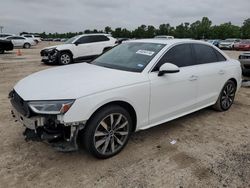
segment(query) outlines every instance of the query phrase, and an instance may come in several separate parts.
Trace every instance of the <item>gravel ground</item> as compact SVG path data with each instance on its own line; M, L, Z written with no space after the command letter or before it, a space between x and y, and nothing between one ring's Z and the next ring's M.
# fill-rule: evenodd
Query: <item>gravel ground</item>
M0 56L0 100L1 104L0 117L0 187L124 187L177 187L181 188L208 187L250 187L250 88L248 84L241 88L236 98L235 103L229 111L220 113L208 108L147 130L134 133L127 146L119 155L107 160L98 160L89 155L81 148L78 152L68 153L61 153L54 150L46 144L35 142L25 142L22 133L24 129L19 123L14 122L10 114L10 105L7 97L8 93L17 81L31 73L52 67L41 64L39 53L41 48L55 43L44 42L31 49L21 49L22 56L16 56L16 50ZM240 52L226 51L233 58L237 58ZM171 143L175 139L175 145Z

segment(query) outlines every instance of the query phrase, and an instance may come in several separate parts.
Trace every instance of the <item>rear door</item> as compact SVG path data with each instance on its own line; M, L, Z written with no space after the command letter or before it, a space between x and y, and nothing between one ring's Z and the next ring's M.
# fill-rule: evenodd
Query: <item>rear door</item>
M104 35L95 35L91 36L91 41L90 46L92 50L93 55L101 55L99 54L103 53L104 48L109 46L109 43L110 39Z
M151 83L151 91L150 112L149 116L150 120L150 124L160 123L166 121L185 114L195 109L197 93L198 82L197 71L194 67L195 60L193 56L190 44L180 44L173 47L167 51L157 64L149 75ZM180 68L180 72L176 73L166 74L162 76L158 76L159 67L163 64L168 62L174 64Z
M227 65L225 57L220 54L217 50L212 47L208 45L202 44L192 44L193 49L195 57L196 57L196 64L197 64L196 68L198 72L198 78L199 76L198 84L198 88L197 105L200 107L207 106L207 105L215 103L225 82L226 82L226 67Z

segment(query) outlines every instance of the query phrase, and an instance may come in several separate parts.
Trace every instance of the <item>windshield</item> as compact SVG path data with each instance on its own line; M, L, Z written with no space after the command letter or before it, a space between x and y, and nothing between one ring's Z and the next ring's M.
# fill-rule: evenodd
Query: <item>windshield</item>
M67 44L72 44L73 42L73 40L74 42L76 38L77 40L78 36L74 36L76 37L73 37L69 39L64 43Z
M129 71L136 72L142 72L143 70L153 58L165 45L163 44L150 43L134 42L130 42L128 43L124 43L117 46L109 51L108 51L93 61L92 64L93 64L114 69Z

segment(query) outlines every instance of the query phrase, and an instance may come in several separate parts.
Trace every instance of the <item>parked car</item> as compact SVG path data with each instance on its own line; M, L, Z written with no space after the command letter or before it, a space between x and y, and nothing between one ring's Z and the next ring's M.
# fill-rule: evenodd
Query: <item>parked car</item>
M119 44L120 44L124 41L131 40L128 38L117 38L116 43Z
M0 54L2 54L6 51L10 51L13 50L13 45L11 41L9 40L1 40L0 38Z
M248 39L249 40L244 40L234 45L235 50L250 51L250 40Z
M4 39L9 36L13 36L13 34L5 33L0 33L0 39Z
M35 41L32 39L27 38L20 36L11 36L7 37L4 39L11 40L12 44L13 42L14 47L18 47L29 48L32 46L36 45Z
M174 37L173 36L163 35L158 35L153 38L160 39L174 39Z
M192 40L171 40L145 39L129 41L118 45L97 58L92 63L84 63L48 69L31 75L18 82L9 96L13 107L12 113L15 118L21 121L27 128L24 134L27 139L47 140L62 151L74 150L78 148L77 142L78 138L82 141L88 151L96 157L101 158L108 158L118 153L125 147L132 132L146 129L177 118L212 105L217 111L227 111L233 103L235 95L241 85L241 69L239 61L231 59L221 51L209 43Z
M231 38L227 39L223 41L220 42L219 47L220 49L224 49L233 50L234 48L234 46L235 44L240 42L242 40L238 39L229 39Z
M208 40L207 42L214 45L214 46L219 47L219 45L221 41L222 40Z
M69 39L63 44L58 45L45 48L45 49L41 50L42 62L47 63L58 63L62 65L70 64L70 63L93 59L102 53L106 50L116 45L116 43L115 45L116 39L106 34L86 34L82 35L79 35Z
M250 77L250 52L246 52L242 53L239 57L239 61L241 62L242 72L243 76L248 77Z
M34 40L36 44L37 44L42 41L40 36L39 35L25 34L21 36L24 36L22 37L28 38Z

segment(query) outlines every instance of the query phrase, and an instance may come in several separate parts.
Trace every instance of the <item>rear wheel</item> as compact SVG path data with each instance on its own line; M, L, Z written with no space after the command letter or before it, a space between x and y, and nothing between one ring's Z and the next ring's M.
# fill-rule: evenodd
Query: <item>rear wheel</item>
M231 80L229 80L224 86L216 103L213 107L215 110L222 111L226 111L230 108L234 101L236 90L236 84Z
M22 46L27 49L31 47L32 46L28 43L26 43Z
M59 56L59 64L64 65L66 65L72 63L72 57L70 53L66 52L61 52L61 54Z
M0 54L3 54L4 52L4 50L2 49L0 49Z
M92 117L88 123L86 128L84 131L83 139L83 143L88 151L93 155L98 158L103 158L103 159L111 157L117 154L124 148L128 141L131 131L132 125L132 121L130 116L128 112L123 108L119 106L115 105L112 105L105 107L98 112Z

